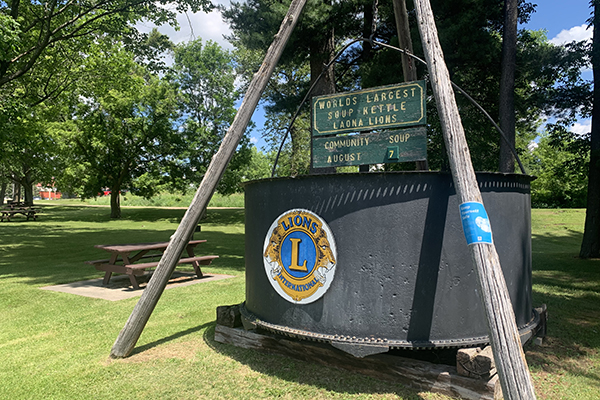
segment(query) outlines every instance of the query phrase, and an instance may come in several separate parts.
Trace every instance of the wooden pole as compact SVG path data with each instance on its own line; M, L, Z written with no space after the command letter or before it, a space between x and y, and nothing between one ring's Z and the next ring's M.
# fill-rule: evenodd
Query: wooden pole
M119 334L111 350L110 358L121 358L129 355L137 342L169 279L183 250L195 228L202 212L206 207L212 195L240 141L270 77L298 20L306 0L293 0L277 34L267 52L264 61L248 87L247 93L218 151L214 156L195 195L178 228L172 237L152 277L124 327Z
M475 265L480 285L480 290L488 324L492 348L505 399L523 400L535 399L535 393L516 325L514 313L495 246L491 243L474 243L469 245L472 258ZM444 135L444 139L450 162L455 188L461 203L472 202L482 203L482 199L476 179L449 76L439 41L429 0L415 0L419 28L433 89Z
M405 0L393 0L393 5L396 25L399 43L399 48L407 51L412 54L413 53L413 49L409 26L407 10ZM417 73L414 59L403 53L401 57L404 79L406 82L417 81Z

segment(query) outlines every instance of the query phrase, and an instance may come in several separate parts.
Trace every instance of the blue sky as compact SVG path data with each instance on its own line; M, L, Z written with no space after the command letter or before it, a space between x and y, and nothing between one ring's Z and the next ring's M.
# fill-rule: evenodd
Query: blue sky
M532 2L537 5L536 10L527 24L519 27L535 30L546 30L548 39L557 44L563 44L575 40L581 40L592 37L592 30L587 28L586 22L590 16L589 0L533 0ZM176 31L169 27L160 27L160 31L169 35L174 42L179 42L199 38L216 41L225 48L231 49L231 45L222 36L229 34L229 28L222 20L219 12L180 15L178 19L181 29ZM260 148L264 143L259 136L258 128L262 126L264 119L261 110L257 109L253 117L257 125L257 129L253 133L253 142ZM572 130L581 133L588 132L590 128L590 120L581 120L573 126ZM213 0L214 3L229 5L229 0ZM588 71L583 73L586 78L591 79L591 73ZM151 26L146 26L149 31Z

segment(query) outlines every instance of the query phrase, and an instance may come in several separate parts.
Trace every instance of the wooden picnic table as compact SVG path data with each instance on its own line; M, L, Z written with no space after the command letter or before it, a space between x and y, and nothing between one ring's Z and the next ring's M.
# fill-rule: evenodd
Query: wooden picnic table
M97 270L105 271L105 275L102 284L107 285L113 273L122 273L128 275L134 289L139 289L139 285L135 277L143 275L146 269L157 267L159 260L155 261L143 263L135 263L144 258L156 257L160 258L170 242L154 242L152 243L125 244L107 245L95 245L94 247L106 251L110 253L110 258L101 260L90 261L86 261L86 264L94 265ZM198 278L203 276L200 265L209 265L212 261L219 257L214 255L197 256L193 253L197 245L206 242L206 240L190 240L186 246L186 250L188 257L180 258L177 264L191 264Z
M0 216L0 221L6 220L10 222L11 218L18 214L24 215L27 219L27 220L31 219L36 220L40 209L29 206L17 206L13 204L9 204L8 207L2 208L0 211L1 215Z

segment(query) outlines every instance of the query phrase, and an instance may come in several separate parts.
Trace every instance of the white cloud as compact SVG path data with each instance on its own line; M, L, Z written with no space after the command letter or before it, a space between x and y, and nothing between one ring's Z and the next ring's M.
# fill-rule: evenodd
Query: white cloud
M169 25L158 26L158 30L162 33L168 35L171 40L176 43L202 38L203 42L210 40L217 42L221 47L231 50L232 46L228 41L224 39L224 35L229 35L231 32L228 25L224 22L219 11L215 11L208 13L201 12L193 13L178 14L177 19L180 29L177 31ZM141 32L148 32L156 26L151 23L141 23L136 26Z
M586 119L588 120L583 120L582 123L578 122L574 124L571 128L571 132L573 132L578 135L582 135L587 134L591 132L591 119Z
M568 30L562 30L557 36L550 40L550 42L556 45L562 45L573 41L590 40L592 39L593 30L590 28L588 29L587 23L582 25L573 27Z
M533 141L531 141L527 146L529 151L531 152L538 148L539 146L537 142Z
M252 136L250 140L251 143L256 145L259 141L260 140L256 137Z

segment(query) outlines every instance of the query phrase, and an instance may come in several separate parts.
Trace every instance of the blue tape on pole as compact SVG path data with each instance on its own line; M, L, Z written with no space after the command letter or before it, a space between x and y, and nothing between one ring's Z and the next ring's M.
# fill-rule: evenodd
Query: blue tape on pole
M492 232L488 216L482 203L476 202L467 202L460 205L460 211L463 228L467 244L482 243L492 243Z

